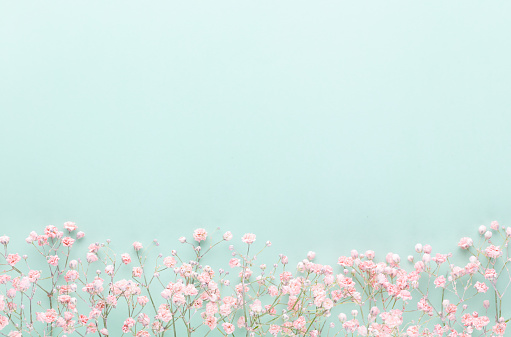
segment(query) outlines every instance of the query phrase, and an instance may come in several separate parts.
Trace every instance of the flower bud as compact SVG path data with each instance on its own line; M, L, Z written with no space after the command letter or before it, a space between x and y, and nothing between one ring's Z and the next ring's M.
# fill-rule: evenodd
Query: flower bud
M373 260L375 256L375 252L371 250L369 250L365 252L365 256L368 258L366 259Z
M8 245L8 244L10 240L10 238L9 237L4 235L5 236L0 236L0 244L5 245L5 246Z
M307 255L307 258L311 261L314 259L316 254L314 253L316 252L310 251L309 251Z

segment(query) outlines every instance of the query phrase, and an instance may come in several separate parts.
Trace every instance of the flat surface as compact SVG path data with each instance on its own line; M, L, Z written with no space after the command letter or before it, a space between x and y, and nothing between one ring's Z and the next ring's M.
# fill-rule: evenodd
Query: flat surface
M199 227L232 231L238 239L244 232L255 232L260 241L273 240L275 255L283 251L296 259L314 249L322 262L332 262L353 248L408 253L416 242L429 243L441 253L455 249L459 236L475 236L477 226L495 220L510 224L511 65L510 3L500 2L454 1L442 2L254 1L108 1L33 3L6 0L0 4L0 231L22 240L29 231L72 219L95 240L148 241L156 237L169 243Z

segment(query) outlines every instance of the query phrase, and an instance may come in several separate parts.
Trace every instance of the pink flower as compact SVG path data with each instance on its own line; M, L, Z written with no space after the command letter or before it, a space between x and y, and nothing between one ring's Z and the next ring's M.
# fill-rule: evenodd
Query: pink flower
M408 300L412 299L411 293L409 291L405 290L401 290L398 296L396 297L401 298L404 300Z
M372 250L368 250L365 252L365 256L368 258L366 259L373 260L375 256L375 252Z
M277 336L281 329L281 327L277 325L273 324L270 326L269 333L273 335L273 336Z
M353 266L353 258L344 256L342 256L338 258L338 264L345 267L349 267Z
M95 243L89 245L88 249L90 253L96 253L98 252L100 247L99 244Z
M486 279L490 280L494 280L497 276L497 274L495 270L493 269L486 269L485 274L486 275L484 275Z
M74 270L68 270L64 278L66 281L67 282L71 282L77 279L78 279L79 275L78 271Z
M286 283L293 277L292 273L288 271L285 271L281 273L279 277L280 277L280 280L284 282L285 283Z
M133 277L141 277L143 273L143 269L140 267L133 267L132 273Z
M47 257L48 261L48 264L51 264L53 266L57 266L59 264L59 260L60 258L56 255L51 255L53 256L49 256Z
M444 288L445 288L446 282L445 276L441 275L434 280L435 288L439 287Z
M416 325L409 327L406 332L408 337L418 337L419 335L419 327Z
M195 230L193 234L194 239L198 242L205 241L207 237L207 233L205 229L201 228L199 228Z
M136 252L137 251L138 251L142 249L143 247L143 245L139 242L135 242L134 241L133 246Z
M486 293L489 288L488 287L485 283L477 282L476 283L474 286L479 293Z
M402 311L398 310L399 309L395 309L388 312L384 312L380 314L380 316L387 326L392 329L399 326L403 323Z
M450 304L446 306L446 311L448 314L452 314L457 312L457 306L454 304Z
M76 238L79 239L83 238L85 235L85 233L81 231L77 233Z
M473 274L478 270L479 266L479 264L477 263L468 263L465 267L465 273L469 274Z
M172 295L172 291L169 289L164 289L161 293L160 292L161 296L167 300L171 299Z
M223 323L222 326L226 334L232 334L235 330L235 326L233 324L229 323Z
M6 327L9 323L9 319L7 317L3 316L0 315L0 330L1 330Z
M113 306L114 308L117 304L117 300L116 296L112 295L108 295L106 300L107 304Z
M301 329L305 326L306 322L304 316L301 316L293 322L293 327L296 329Z
M504 336L505 330L506 332L506 325L508 325L504 322L503 322L496 324L492 329L493 333L498 336Z
M475 330L482 330L485 326L489 324L490 321L488 317L484 316L480 316L475 319L474 322L473 326L477 329Z
M311 251L310 250L307 254L307 256L308 260L312 261L315 258L316 254L315 252Z
M423 297L417 304L417 308L420 310L424 311L426 313L432 312L433 311L433 307L430 306L432 305L429 305L426 297Z
M110 276L113 276L115 270L113 265L107 265L105 268L105 273Z
M497 258L501 256L502 255L502 251L499 246L489 245L485 250L485 255L491 258Z
M92 253L87 253L86 258L87 262L90 263L96 262L98 260L98 256L96 254Z
M359 323L357 319L354 319L347 321L342 325L345 330L350 333L354 333L358 328L359 327Z
M39 321L43 322L48 324L53 322L57 320L58 315L55 309L47 309L45 313L38 312L36 316Z
M12 266L13 266L18 263L21 259L21 257L17 253L15 254L9 254L6 259L7 263Z
M28 274L29 281L33 283L37 282L37 281L41 276L41 272L37 270L30 270Z
M198 294L198 291L193 284L190 284L185 287L184 288L184 294L187 296L194 296Z
M242 242L249 244L252 244L256 239L256 235L251 233L245 233L242 238Z
M136 322L133 318L129 317L124 321L124 325L128 326L130 328L134 326L135 326Z
M75 240L73 238L69 237L64 237L62 240L62 244L66 247L72 247L73 243L74 245Z
M276 286L272 285L273 286L268 287L268 294L273 297L277 296L278 292L278 288Z
M215 316L207 316L204 323L212 330L214 330L216 328L217 324L217 320Z
M130 263L131 263L132 260L131 259L130 255L127 253L125 253L121 255L122 262L126 265Z
M141 323L144 327L148 326L150 323L150 319L148 315L144 313L142 313L138 315L137 322Z
M471 238L467 237L462 237L464 238L461 238L458 244L459 247L463 249L467 249L471 246L473 245L473 240Z
M145 296L139 296L137 297L137 301L140 305L144 306L148 303L149 299Z
M364 261L359 264L358 266L360 270L365 271L369 271L376 268L376 264L373 261L369 260L368 261Z
M11 299L15 297L17 293L17 290L14 288L10 288L7 292L7 294L6 294L8 298L12 298ZM13 303L12 301L11 303Z
M491 229L496 231L499 230L499 225L498 221L492 221L490 225L490 227Z
M228 231L223 235L223 239L226 241L230 241L233 237L232 233L229 231Z
M5 236L0 236L0 244L5 245L7 245L8 244L10 239L9 237L4 235Z
M232 268L239 266L240 266L240 260L236 258L232 258L229 262L229 266Z
M44 231L47 236L51 238L55 238L57 237L59 232L58 231L57 227L50 225L46 227Z
M66 229L70 232L71 232L77 229L78 228L74 222L69 221L64 223L64 229Z
M165 266L169 268L171 268L175 266L176 265L176 261L174 257L170 256L166 256L168 257L165 257L164 262L163 260Z
M437 253L435 257L433 257L433 261L440 265L441 264L447 261L447 258L448 256L444 254Z

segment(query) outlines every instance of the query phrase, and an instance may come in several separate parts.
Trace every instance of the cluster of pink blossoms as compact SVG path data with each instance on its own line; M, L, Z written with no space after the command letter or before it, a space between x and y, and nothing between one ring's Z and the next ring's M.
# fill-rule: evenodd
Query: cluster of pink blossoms
M42 233L31 232L25 241L39 253L29 256L9 251L9 236L0 236L0 244L4 246L0 274L0 335L12 337L27 336L61 336L94 334L100 336L205 336L211 334L217 336L375 336L379 337L402 336L412 337L427 336L467 337L472 336L504 336L509 319L505 294L511 282L508 245L511 238L511 228L500 226L495 220L488 228L480 226L478 244L470 237L461 238L455 254L434 252L430 245L416 244L414 253L405 260L409 270L404 269L399 254L389 253L379 262L374 251L359 252L353 249L349 255L339 256L335 265L315 264L315 252L310 252L294 268L290 268L287 256L280 254L273 264L256 263L258 257L271 243L261 245L257 253L251 253L256 245L256 234L248 233L240 237L241 250L228 246L229 260L225 268L216 269L204 263L208 254L221 243L231 241L234 234L227 232L217 238L202 228L195 229L191 243L182 236L178 241L190 248L187 252L160 249L156 240L146 247L136 240L128 251L117 254L111 247L110 242L89 244L85 252L79 252L85 234L72 222L66 222L61 230L54 226L47 226ZM159 249L164 252L151 259L151 253ZM464 260L463 264L455 265L455 261Z

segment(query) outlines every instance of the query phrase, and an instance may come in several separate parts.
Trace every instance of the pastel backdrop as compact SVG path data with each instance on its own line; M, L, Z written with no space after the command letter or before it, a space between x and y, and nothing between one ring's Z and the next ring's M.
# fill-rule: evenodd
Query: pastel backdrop
M0 232L21 241L32 230L73 220L86 232L91 241L112 238L126 247L136 239L147 243L155 237L170 248L178 245L178 236L190 236L195 228L231 230L238 239L245 232L255 232L260 242L272 240L271 254L287 253L294 263L312 249L321 263L335 263L337 257L354 249L374 249L380 257L389 251L407 255L417 242L433 244L434 252L453 251L460 236L476 236L476 227L496 219L506 226L511 222L510 194L511 136L510 92L511 78L510 4L505 2L343 1L155 1L106 1L0 2Z

